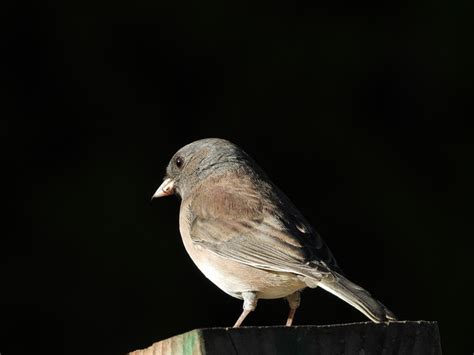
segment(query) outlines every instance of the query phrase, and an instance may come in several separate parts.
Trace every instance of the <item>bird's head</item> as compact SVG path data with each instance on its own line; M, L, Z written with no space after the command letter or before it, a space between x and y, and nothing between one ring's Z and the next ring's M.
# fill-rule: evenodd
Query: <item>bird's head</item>
M176 194L184 200L190 192L207 177L212 174L218 174L229 170L248 165L250 161L249 156L236 145L226 140L217 138L208 138L193 142L179 149L173 156L168 164L163 182L151 198L151 199Z

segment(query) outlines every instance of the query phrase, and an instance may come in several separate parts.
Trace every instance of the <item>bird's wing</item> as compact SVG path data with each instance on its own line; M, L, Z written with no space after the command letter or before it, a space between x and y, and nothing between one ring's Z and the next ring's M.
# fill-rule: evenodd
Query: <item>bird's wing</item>
M217 254L242 263L267 270L308 274L309 270L312 275L318 274L322 275L329 274L335 262L330 251L319 236L292 205L281 206L276 202L251 185L246 185L241 179L238 185L232 184L228 186L213 185L212 191L204 189L195 195L187 213L190 226L190 237L194 243ZM289 200L283 202L291 204Z

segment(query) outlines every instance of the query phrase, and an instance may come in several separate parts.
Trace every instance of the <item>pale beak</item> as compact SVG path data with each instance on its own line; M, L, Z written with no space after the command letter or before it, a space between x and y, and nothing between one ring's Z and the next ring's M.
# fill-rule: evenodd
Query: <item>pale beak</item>
M152 199L170 195L174 194L175 190L174 189L174 180L170 179L171 178L166 178L156 191L152 197Z

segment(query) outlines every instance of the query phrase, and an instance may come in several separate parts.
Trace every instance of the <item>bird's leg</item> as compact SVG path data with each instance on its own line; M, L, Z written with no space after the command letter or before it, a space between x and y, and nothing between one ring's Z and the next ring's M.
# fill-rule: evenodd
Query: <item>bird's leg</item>
M296 292L286 297L287 300L289 304L290 309L286 323L286 326L291 326L293 322L296 310L299 307L301 299L300 291L296 291Z
M243 292L242 295L244 301L243 306L243 311L233 327L235 328L240 327L240 326L248 314L252 311L254 311L257 305L258 298L255 292Z

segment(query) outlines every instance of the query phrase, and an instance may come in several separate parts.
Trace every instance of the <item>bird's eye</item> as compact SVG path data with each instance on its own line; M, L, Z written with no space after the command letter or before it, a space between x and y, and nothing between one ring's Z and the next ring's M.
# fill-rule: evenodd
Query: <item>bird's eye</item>
M175 160L175 164L178 168L182 168L182 167L184 163L184 161L182 157L177 157Z

